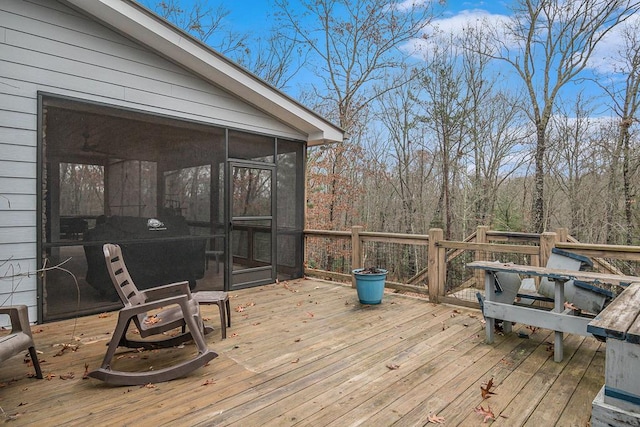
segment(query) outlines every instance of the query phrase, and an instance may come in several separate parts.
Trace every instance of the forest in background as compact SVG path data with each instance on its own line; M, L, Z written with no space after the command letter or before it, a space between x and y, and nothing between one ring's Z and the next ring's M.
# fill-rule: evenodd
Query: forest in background
M362 224L366 230L423 234L433 227L444 228L446 238L462 239L483 224L497 230L540 232L566 226L570 234L584 243L640 244L640 155L638 136L638 105L640 101L640 2L618 1L510 0L511 13L498 20L472 19L454 34L434 26L447 11L447 1L390 3L382 0L272 0L271 31L257 35L239 33L227 24L228 9L205 0L143 1L144 5L343 128L349 136L345 142L307 149L307 228L339 230ZM594 61L603 61L607 66L594 68ZM615 49L610 48L610 39L616 39Z

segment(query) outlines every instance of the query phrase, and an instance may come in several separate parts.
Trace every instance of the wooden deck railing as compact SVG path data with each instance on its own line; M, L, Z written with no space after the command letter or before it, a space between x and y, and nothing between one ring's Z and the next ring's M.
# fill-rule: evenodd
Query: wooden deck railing
M350 269L365 267L365 244L369 242L378 242L427 247L427 259L422 261L426 265L402 283L398 281L387 281L387 287L399 290L427 294L432 302L444 302L472 306L477 305L473 299L465 300L450 296L452 292L445 285L452 270L454 261L461 257L462 263L457 269L464 269L465 260L487 261L504 256L525 258L531 266L545 266L553 247L567 250L590 257L593 261L595 270L609 273L638 275L637 271L622 271L608 261L613 260L622 260L640 263L640 246L627 246L580 243L568 235L567 229L562 228L555 231L540 234L530 233L495 231L483 226L478 227L474 233L463 241L455 241L445 240L443 230L435 228L430 230L428 235L417 235L394 233L367 232L360 226L355 226L349 231L305 230L305 238L343 239L343 246L347 251L350 244L350 265L346 271L338 272L309 268L304 269L307 275L322 276L344 281L351 281ZM474 288L482 289L484 285L484 277L481 271L465 271L470 277L459 284L454 289ZM420 281L425 281L423 286L417 285Z

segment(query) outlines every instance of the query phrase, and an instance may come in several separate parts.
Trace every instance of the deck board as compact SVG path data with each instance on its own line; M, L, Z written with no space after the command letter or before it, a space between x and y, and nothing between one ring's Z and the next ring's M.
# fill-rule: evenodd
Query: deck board
M209 346L220 355L208 365L178 380L146 386L112 387L93 379L82 380L86 363L91 370L99 367L118 316L116 312L33 326L34 337L45 375L53 375L49 381L25 377L32 369L18 356L0 365L0 406L15 425L204 425L323 426L380 425L412 426L426 424L430 415L444 416L447 425L482 425L482 417L474 412L474 407L490 405L497 418L495 425L587 425L592 400L604 382L604 345L594 339L565 334L565 361L555 364L547 343L553 339L550 331L539 330L527 339L519 338L517 332L531 332L522 325L515 325L514 333L496 337L495 344L486 345L479 311L433 304L420 299L388 294L380 306L363 306L358 303L354 289L330 282L306 279L231 292L232 324L226 340L220 339L217 306L202 306L203 316L217 329L205 338ZM140 353L120 348L117 353L118 369L157 368L194 353L193 345L184 348ZM480 387L493 377L495 395L483 401ZM77 345L79 349L55 356L63 343ZM59 379L73 371L74 379Z

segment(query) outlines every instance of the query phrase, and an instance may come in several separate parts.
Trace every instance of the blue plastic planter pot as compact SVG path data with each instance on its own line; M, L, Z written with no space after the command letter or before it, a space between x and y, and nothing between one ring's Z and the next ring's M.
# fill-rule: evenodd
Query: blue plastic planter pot
M365 304L380 304L384 293L384 286L387 273L387 270L379 269L380 273L360 273L365 269L356 269L352 271L356 280L356 287L357 293L360 303Z

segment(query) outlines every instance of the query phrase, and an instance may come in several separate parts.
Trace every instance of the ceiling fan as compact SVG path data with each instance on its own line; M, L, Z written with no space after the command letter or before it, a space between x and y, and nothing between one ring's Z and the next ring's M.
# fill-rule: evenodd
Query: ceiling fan
M97 143L90 143L89 140L90 136L91 136L88 131L84 131L82 134L83 139L84 137L84 142L81 149L84 152L96 153L105 156L111 156L112 154L106 151L99 150L98 147L99 147Z

